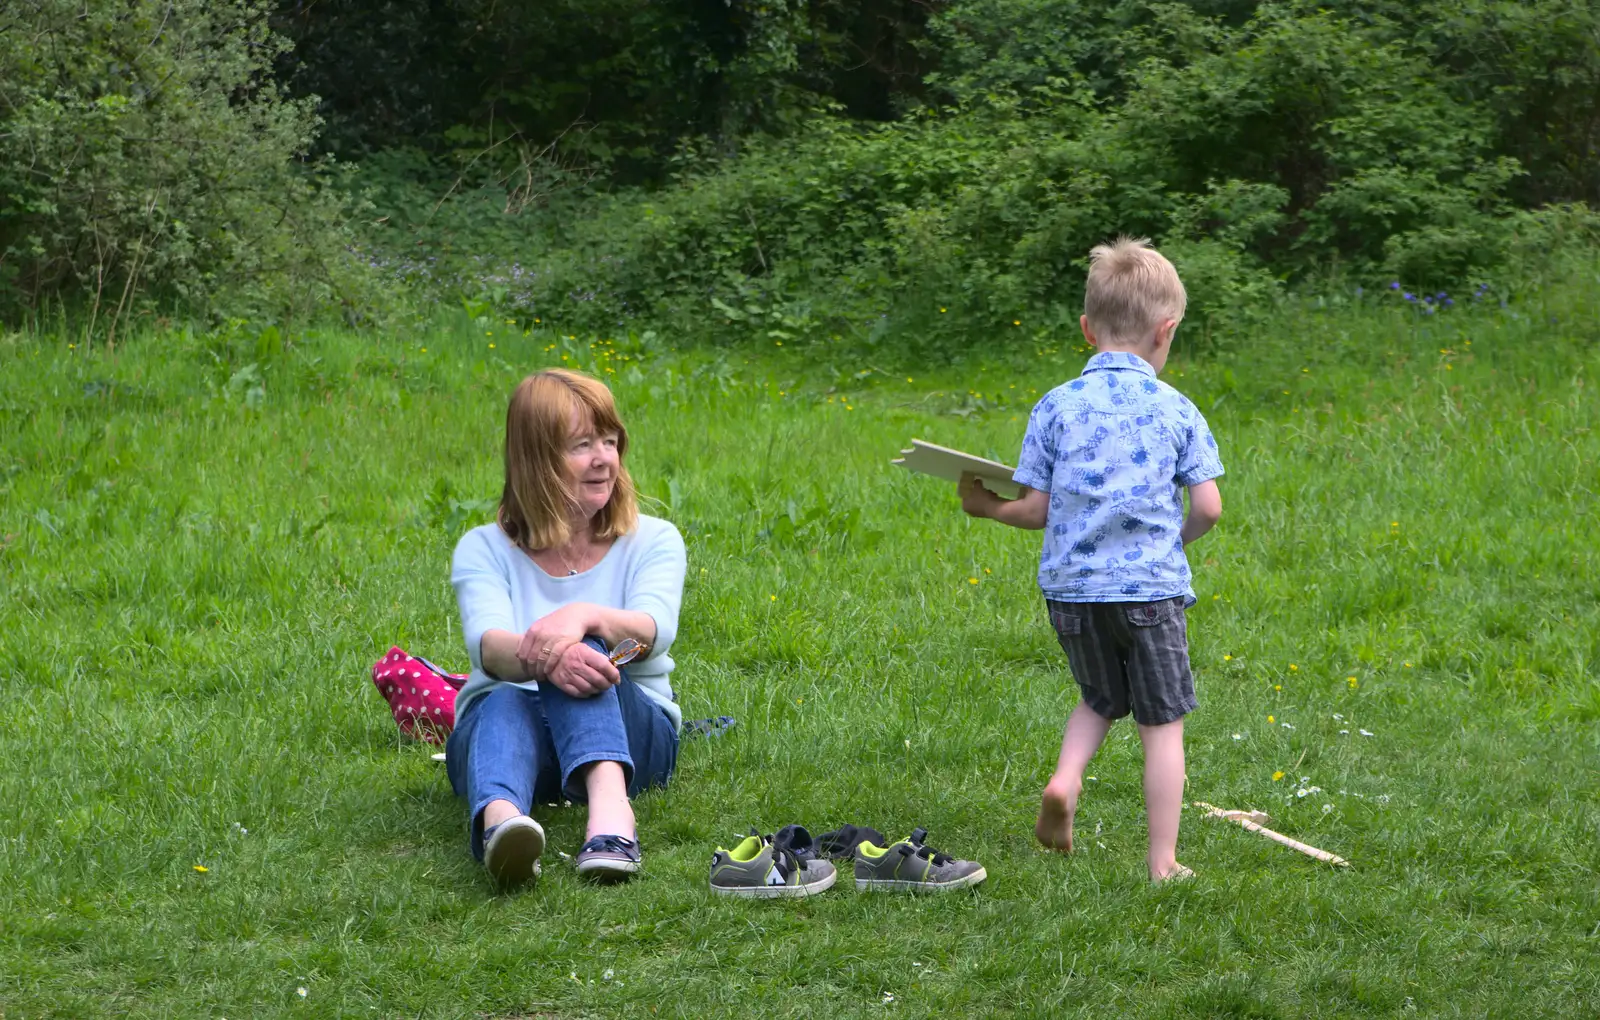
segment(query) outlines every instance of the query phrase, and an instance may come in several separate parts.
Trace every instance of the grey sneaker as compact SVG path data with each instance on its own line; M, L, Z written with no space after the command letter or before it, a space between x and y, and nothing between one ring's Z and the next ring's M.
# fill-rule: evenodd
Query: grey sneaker
M639 845L635 840L616 835L595 835L584 844L576 858L576 866L579 874L603 880L621 879L639 872L642 866L642 857Z
M496 881L505 886L514 886L537 877L540 872L539 860L545 845L545 835L541 826L531 817L519 815L486 830L484 834L484 864Z
M926 830L918 827L908 839L899 841L885 848L864 840L857 846L854 867L857 891L948 891L977 885L987 879L986 870L976 862L956 859L925 845Z
M832 863L816 859L800 859L790 850L775 846L772 841L753 833L731 850L717 849L713 855L709 881L711 890L717 894L750 898L775 898L804 897L822 892L836 884L837 870Z

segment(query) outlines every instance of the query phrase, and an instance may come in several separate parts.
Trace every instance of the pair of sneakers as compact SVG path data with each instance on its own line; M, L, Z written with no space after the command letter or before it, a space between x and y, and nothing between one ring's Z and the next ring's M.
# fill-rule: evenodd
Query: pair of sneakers
M541 873L540 860L545 847L545 834L538 822L526 815L518 815L484 831L484 864L491 875L502 886L511 887L530 881ZM636 840L618 835L596 835L586 841L575 860L578 874L600 881L622 880L642 870L642 856Z
M926 830L918 827L909 838L891 842L874 829L850 825L823 834L815 844L805 827L792 824L765 838L755 830L732 850L718 848L713 855L709 882L713 893L750 898L804 897L830 889L837 881L837 866L825 857L851 861L857 891L944 892L974 886L986 879L986 870L976 862L958 859L926 846Z

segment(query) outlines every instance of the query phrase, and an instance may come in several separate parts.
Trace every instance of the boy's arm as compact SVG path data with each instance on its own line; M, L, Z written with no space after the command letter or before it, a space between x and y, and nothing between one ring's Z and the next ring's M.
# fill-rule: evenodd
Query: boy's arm
M1188 488L1189 508L1180 532L1181 541L1186 546L1197 540L1209 531L1219 520L1222 510L1220 491L1214 478Z
M964 474L958 485L963 511L972 516L992 519L1014 527L1030 530L1039 530L1045 528L1049 507L1049 492L1024 486L1018 499L1006 500L989 491L976 476L969 472Z

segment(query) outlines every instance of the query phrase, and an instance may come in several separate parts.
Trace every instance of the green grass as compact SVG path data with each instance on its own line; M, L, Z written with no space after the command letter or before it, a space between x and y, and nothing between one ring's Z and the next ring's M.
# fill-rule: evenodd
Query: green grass
M272 336L152 334L110 356L31 336L0 340L0 686L9 721L0 739L0 1016L20 1017L1041 1016L1593 1016L1600 1007L1600 525L1595 508L1599 351L1592 281L1532 308L1416 319L1375 308L1286 312L1237 354L1174 363L1166 374L1207 412L1227 463L1224 522L1192 551L1200 601L1189 617L1200 707L1188 726L1190 797L1271 812L1276 827L1354 862L1337 873L1234 827L1186 815L1179 854L1201 877L1177 889L1146 885L1137 739L1123 723L1094 764L1071 860L1035 850L1031 819L1075 694L1034 585L1038 536L964 519L949 488L886 466L912 435L1012 460L1034 395L1078 371L1082 354L1038 339L1026 352L941 372L898 369L848 350L671 353L625 339L597 358L586 342L462 321L424 336L312 335L287 348ZM721 740L687 742L671 789L638 802L647 873L624 888L588 888L552 854L537 888L497 896L465 849L463 812L425 746L401 744L367 673L390 643L459 668L465 661L446 572L453 541L497 491L503 400L521 373L562 356L608 367L635 442L631 466L651 506L686 533L691 561L675 683L688 716L733 714L739 727ZM991 879L975 893L932 899L858 897L848 886L806 903L724 903L704 887L710 851L745 830L799 821L818 831L851 820L902 834L924 824L936 846L985 862ZM583 829L576 808L544 811L554 850L575 851Z

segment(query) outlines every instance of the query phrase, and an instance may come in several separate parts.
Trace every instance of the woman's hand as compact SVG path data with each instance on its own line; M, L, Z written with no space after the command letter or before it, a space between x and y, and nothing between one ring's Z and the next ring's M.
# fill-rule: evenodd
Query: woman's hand
M581 643L590 631L590 605L583 603L575 603L563 607L535 621L522 636L515 655L528 674L536 679L543 679L548 676L572 645Z
M574 698L584 698L601 693L620 682L620 673L607 656L581 642L569 644L551 664L545 679Z

